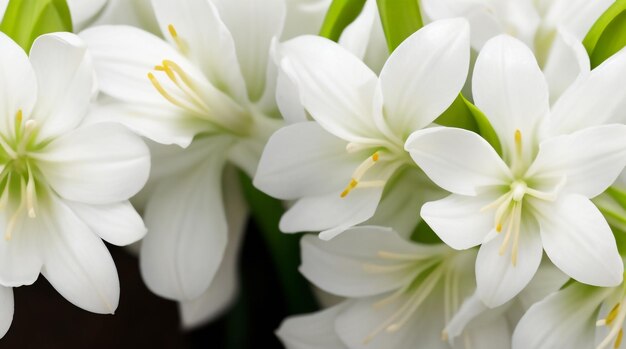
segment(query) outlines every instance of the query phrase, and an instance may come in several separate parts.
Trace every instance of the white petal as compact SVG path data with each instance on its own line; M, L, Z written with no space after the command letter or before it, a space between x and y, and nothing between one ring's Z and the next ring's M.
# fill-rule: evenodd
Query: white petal
M405 148L417 164L427 175L431 180L444 189L457 194L466 195L476 195L479 189L490 186L495 186L507 184L511 176L509 169L488 142L477 134L464 129L437 127L414 132L406 142Z
M318 32L321 26L331 1L332 0L286 0L287 10L287 15L285 19L285 27L282 34L282 39L286 40L299 35L306 34L314 34Z
M547 258L542 260L541 264L533 278L524 290L518 294L517 299L525 312L535 303L540 301L550 294L561 289L570 278L559 269Z
M271 136L264 150L254 180L254 185L271 196L283 199L293 199L306 196L319 195L329 191L339 191L349 183L352 174L362 160L355 156L349 156L346 151L346 142L329 133L314 122L303 122L284 127Z
M522 318L518 324L513 335L513 349L546 349L561 348L584 349L593 348L596 328L595 323L598 309L600 304L606 296L609 289L592 288L585 285L575 283L570 286L545 298L531 307Z
M147 76L149 72L153 71L156 65L160 65L164 59L172 60L182 67L187 73L196 72L191 63L166 42L162 39L154 35L134 27L117 25L118 26L107 25L87 29L80 34L81 38L85 41L94 60L94 66L97 76L98 85L102 92L121 100L132 102L154 103L163 106L169 106L168 102L161 96L151 83Z
M117 307L119 299L119 282L117 272L112 258L103 242L62 200L50 195L52 206L49 212L41 212L47 230L45 235L44 262L42 273L55 289L69 301L75 305L86 310L97 313L113 313Z
M547 12L544 16L543 25L550 28L563 28L572 33L578 40L582 40L598 17L615 1L611 0L596 0L592 1L580 0L553 0Z
M503 304L513 298L530 282L537 270L542 257L541 240L539 234L539 228L535 219L524 212L522 219L519 235L517 262L513 266L511 253L514 237L510 238L509 244L504 254L500 255L499 251L506 233L505 230L495 238L481 246L476 262L477 289L480 297L485 304L492 308Z
M0 112L3 120L0 124L0 130L8 131L6 130L13 130L14 121L18 110L22 110L24 116L30 116L32 110L35 104L37 97L37 83L35 74L33 69L24 50L3 33L0 32L0 67L0 91L4 91L0 94Z
M94 0L90 1L72 0L68 0L67 3L71 14L73 26L75 30L86 25L90 21L94 19L105 7L109 1L105 0Z
M29 285L35 282L39 275L43 263L42 250L42 235L48 234L47 230L40 218L32 219L23 214L18 220L10 240L5 238L4 236L0 237L0 284L4 286L14 286ZM8 218L4 212L0 219L0 227L6 230Z
M511 345L512 329L504 316L500 316L490 321L479 321L469 326L467 331L463 335L463 340L459 340L453 348L456 349L477 348L486 349L510 349Z
M174 2L167 0L152 0L154 11L164 36L173 46L177 47L177 40L173 38L169 25L173 26L178 38L182 41L184 46L182 52L198 66L215 86L223 86L225 92L239 102L243 102L247 100L245 84L237 59L237 54L231 33L222 20L212 1L208 0L189 0L182 2Z
M555 265L568 275L580 282L597 286L616 286L622 282L624 269L621 257L618 252L615 240L608 224L600 212L590 200L580 195L572 194L565 196L551 204L536 205L536 211L540 217L541 238L547 255Z
M279 69L277 80L276 92L275 93L277 105L282 116L288 124L307 121L307 115L301 102L299 93L296 83L281 69Z
M224 164L225 148L229 144L222 139L210 139L198 146L208 147L205 160L198 162L195 167L185 173L170 177L162 180L152 194L145 210L145 221L149 231L142 244L140 264L142 275L149 289L161 296L177 300L192 300L198 298L210 285L222 261L228 240L227 225L222 199L221 178Z
M376 227L355 227L344 232L330 241L324 241L313 235L307 235L302 238L301 243L302 263L299 271L310 281L322 289L336 295L355 298L380 294L397 289L411 282L415 275L414 271L415 265L403 266L407 261L389 260L384 259L379 256L379 252L386 252L419 257L428 254L434 255L443 253L445 249L441 245L431 246L420 246L410 243L388 228ZM388 272L374 272L368 267L388 267L392 270Z
M298 87L302 103L305 108L320 125L337 136L349 141L359 141L364 137L369 138L376 137L380 134L374 124L372 106L378 78L364 63L345 49L330 40L315 36L302 36L288 41L280 46L279 53L280 66Z
M549 97L548 86L532 52L525 44L518 40L505 35L501 35L488 41L478 56L474 70L472 85L475 104L483 111L491 123L501 142L506 157L512 155L515 150L515 136L516 129L520 131L524 140L522 143L524 147L523 154L531 155L534 142L537 123L549 110Z
M233 167L224 173L225 189L225 208L228 227L228 243L221 263L209 288L198 298L191 301L184 301L179 304L180 315L182 324L185 329L193 329L210 321L218 316L229 307L236 298L238 289L237 263L239 255L239 251L248 216L248 209L238 182L239 176Z
M149 150L141 139L122 126L111 123L103 123L81 127L56 139L46 147L43 153L37 156L39 160L38 164L47 181L57 193L64 198L74 201L92 204L106 204L126 200L139 191L146 182L149 174L150 164Z
M456 249L466 249L481 244L487 235L495 229L494 216L493 211L488 211L484 212L480 210L498 198L496 195L482 195L478 197L471 197L452 194L445 198L437 201L429 202L423 205L420 213L423 219L446 244Z
M83 222L88 225L90 229L104 240L114 245L123 246L136 242L145 236L146 230L142 219L132 205L127 201L112 204L100 205L91 205L68 201L66 203Z
M87 53L87 48L84 42L76 35L69 33L53 33L38 37L33 44L30 54L30 60L37 76L38 88L38 98L36 108L33 114L33 118L42 124L38 135L43 138L59 135L75 128L85 117L88 110L92 92L94 88L93 69L91 58Z
M0 287L0 338L4 337L11 325L14 313L14 303L13 292L12 288L8 287ZM0 16L1 19L1 13Z
M219 15L232 35L242 73L246 81L250 99L256 101L262 96L266 81L266 74L268 62L270 45L273 37L279 37L284 23L286 8L284 1L276 0L269 0L261 2L256 0L223 0L216 1L219 11Z
M319 196L307 197L298 200L281 218L279 226L281 231L286 232L321 231L320 238L327 240L332 238L350 227L363 222L372 217L375 212L383 192L383 187L369 188L356 189L344 198L340 197L341 191Z
M123 102L114 102L112 103L100 104L91 111L86 121L90 123L97 122L116 122L124 125L140 135L148 138L162 144L175 144L181 147L187 147L192 141L194 136L199 133L210 130L209 125L203 120L186 114L183 110L173 107L156 104L131 104Z
M552 109L551 118L551 131L558 133L569 133L586 127L615 122L623 123L626 119L623 112L626 92L623 88L623 82L626 78L626 50L621 50L588 73L583 75L557 100Z
M543 71L547 79L550 91L550 100L553 104L571 84L582 74L591 71L589 57L582 43L566 31L559 30L556 35L546 62L543 68Z
M419 130L431 123L447 108L458 95L466 80L469 66L469 24L463 19L442 20L427 25L407 38L390 56L382 70L380 78L383 95L385 118L395 134L400 135L403 140L413 131Z
M391 228L402 236L407 238L410 237L416 227L421 220L419 213L423 204L430 201L438 200L446 196L446 192L438 187L428 179L424 173L413 168L407 168L395 177L393 183L389 185L383 196L373 217L364 223L366 225L373 225L386 226Z
M342 303L338 305L312 314L302 315L289 317L282 322L276 334L287 349L349 349L341 341L335 332L334 322L338 314L350 303Z
M363 60L370 42L373 29L378 20L378 13L375 1L365 1L364 6L360 13L353 22L348 25L342 32L338 42L343 47L344 47L358 57Z
M527 176L539 179L555 179L565 176L566 180L563 190L567 192L581 194L587 197L592 198L600 194L614 182L626 165L626 125L605 125L603 126L591 127L568 135L551 138L541 143L537 157L527 172Z

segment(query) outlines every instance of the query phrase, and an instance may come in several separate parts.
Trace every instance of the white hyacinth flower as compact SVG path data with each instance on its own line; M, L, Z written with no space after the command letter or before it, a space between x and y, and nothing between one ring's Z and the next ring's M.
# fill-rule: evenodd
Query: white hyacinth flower
M589 70L589 64L586 51L581 42L593 24L604 11L615 1L613 0L485 0L421 0L424 15L432 20L454 17L464 17L470 22L472 33L471 42L474 49L478 52L489 39L501 34L507 34L522 40L533 50L547 79L550 90L550 99L553 103L579 75Z
M442 244L427 245L408 242L387 227L353 227L331 241L324 241L313 236L305 236L302 240L302 264L299 270L315 285L330 293L349 298L339 305L314 315L287 320L277 333L290 349L311 348L329 348L322 345L331 342L342 343L345 348L373 349L394 348L405 349L414 348L416 343L426 348L509 348L511 332L502 312L497 312L484 317L476 317L472 324L458 326L460 339L452 346L442 337L442 331L464 301L475 289L473 266L477 251L473 250L457 252ZM323 337L319 332L327 332Z
M426 198L427 185L420 185L420 179L412 181L416 174L427 184L427 179L415 169L403 147L405 140L411 132L428 126L453 102L466 79L469 61L469 29L466 20L456 19L432 23L413 34L396 49L386 62L379 77L360 60L338 44L320 37L304 36L289 41L281 45L277 58L283 70L298 87L302 104L315 121L301 122L285 127L274 134L265 148L254 182L258 188L277 198L297 201L281 219L280 227L284 232L321 231L320 237L328 240L350 227L370 219L376 211L384 191L390 204L397 206L392 210L385 210L389 218L386 225L405 221L406 214L401 218L395 217L394 212L401 214L410 212L397 207L400 202L408 202L409 208L414 208L407 219L415 223L418 217L414 212ZM394 191L395 183L403 188ZM404 196L405 201L395 195Z
M528 47L514 38L503 35L488 41L478 57L473 78L473 91L476 104L491 122L502 146L502 157L479 135L465 130L450 128L434 128L416 132L408 140L406 146L415 161L435 183L454 194L442 200L425 204L420 214L445 243L456 249L463 249L482 244L476 264L478 290L483 301L491 307L503 304L523 289L531 279L540 263L543 249L554 264L568 275L581 282L601 286L614 286L622 282L623 266L611 229L599 210L589 199L598 195L613 183L626 164L626 126L617 124L594 126L614 117L615 108L624 92L614 87L626 76L626 57L622 52L586 75L563 95L550 111L546 81Z
M128 201L146 182L150 168L149 150L141 139L122 126L110 123L86 124L84 120L89 108L93 89L93 69L85 45L77 36L66 32L40 36L32 46L29 59L23 50L4 34L0 34L0 81L2 94L0 101L0 219L3 235L0 241L0 285L11 287L32 284L41 272L61 295L77 306L95 313L113 313L119 301L119 281L114 263L102 239L116 245L130 244L142 238L146 231L141 219ZM8 303L10 289L2 289L2 308Z

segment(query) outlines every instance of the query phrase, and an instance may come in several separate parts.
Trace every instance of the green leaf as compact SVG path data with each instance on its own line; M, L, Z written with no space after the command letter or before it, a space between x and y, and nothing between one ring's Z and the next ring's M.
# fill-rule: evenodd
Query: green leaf
M27 52L29 52L30 48L37 37L46 33L64 31L70 32L73 30L70 12L67 4L65 0L10 0L0 26L0 30L9 36Z
M389 50L389 52L393 52L397 46L409 36L422 27L423 23L419 7L418 0L377 0L377 4L385 36Z
M591 63L591 67L594 68L599 65L608 58L617 52L626 45L626 0L617 0L602 14L594 24L584 39L583 43L590 57Z
M338 41L344 29L358 17L364 6L366 0L333 0L327 12L320 30L319 35L334 41Z
M255 188L250 178L242 173L240 177L244 195L250 206L251 214L260 230L271 254L274 266L277 272L281 286L285 294L287 307L291 314L310 312L317 310L317 304L308 283L298 271L300 263L300 250L299 246L300 234L284 234L278 230L280 218L285 211L281 202L266 195Z
M442 113L435 121L435 123L444 126L461 128L476 132L486 139L499 154L502 155L500 142L492 126L484 114L461 94L458 95L458 96L447 110Z

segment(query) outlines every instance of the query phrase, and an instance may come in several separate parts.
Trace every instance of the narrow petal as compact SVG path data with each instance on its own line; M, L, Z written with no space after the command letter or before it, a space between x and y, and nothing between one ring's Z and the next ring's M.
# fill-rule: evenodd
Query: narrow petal
M47 234L47 230L40 218L32 219L25 215L21 215L9 240L4 236L0 236L0 285L14 287L33 284L38 278L43 262L41 236ZM0 226L5 230L7 226L7 220L6 213L3 213L0 220Z
M307 121L307 116L303 105L302 104L296 83L281 69L279 69L277 78L276 93L275 91L276 102L280 112L285 121L289 124Z
M348 141L356 141L377 136L380 134L375 127L373 119L372 104L378 79L374 73L361 61L348 51L337 44L327 39L315 36L302 36L285 42L279 49L279 60L281 68L285 71L298 87L303 105L316 121L329 132Z
M299 35L315 33L319 31L331 1L332 0L296 0L294 1L286 1L287 11L287 15L285 19L285 24L281 39L286 40Z
M94 87L92 58L87 54L87 48L84 42L76 35L69 33L54 33L43 35L36 39L30 52L30 60L37 76L38 88L38 98L36 108L33 114L33 118L42 124L38 134L43 138L63 134L75 128L86 116Z
M228 28L233 38L241 71L246 81L249 96L252 101L256 101L262 96L266 81L266 75L269 57L270 43L274 37L280 37L286 13L286 6L284 1L272 0L262 2L255 0L223 0L216 1L220 17Z
M550 101L552 105L581 74L587 73L591 70L589 57L582 43L569 33L560 29L556 35L549 55L543 69L550 91Z
M191 301L184 301L178 304L182 324L185 329L193 329L205 324L223 313L235 300L238 293L238 277L237 273L239 252L248 216L248 208L240 187L238 174L231 166L224 174L224 184L225 190L224 201L228 230L228 241L223 259L209 288L198 298Z
M541 239L539 235L539 228L535 219L527 214L523 215L519 235L519 242L517 246L517 262L513 265L511 256L512 250L511 245L515 243L510 241L505 253L501 255L500 250L503 243L505 232L501 233L495 238L481 246L476 262L476 273L478 294L484 303L489 307L495 307L505 303L521 292L534 276L539 266L542 256Z
M561 348L584 349L593 348L596 328L595 323L600 304L611 290L607 289L594 288L581 284L575 283L570 286L545 298L531 307L522 318L518 324L513 335L513 349L544 349Z
M112 204L100 205L91 205L69 201L65 202L83 222L95 233L101 238L109 243L120 246L125 246L138 241L143 238L147 231L142 219L132 205L127 201Z
M332 238L349 228L365 221L373 216L383 193L383 187L365 188L355 190L345 197L340 197L341 190L325 195L301 198L282 217L280 221L280 230L288 233L310 231L320 231L320 238L327 240Z
M613 123L624 123L626 119L623 112L624 102L626 98L626 92L623 88L623 82L626 78L626 50L622 50L609 58L590 72L583 75L557 100L552 109L551 116L551 131L558 134L569 133L591 126Z
M12 288L8 287L0 287L0 338L4 337L11 325L14 313L14 303L13 292Z
M509 36L501 35L488 41L478 56L473 75L473 95L476 106L482 110L493 126L499 138L506 156L511 156L515 150L515 134L518 129L526 141L522 142L524 148L523 153L529 156L533 153L532 146L538 121L549 112L549 95L547 83L531 50L522 42Z
M364 6L360 13L353 22L348 25L342 32L338 42L342 46L364 61L368 46L372 39L371 37L374 26L378 20L378 13L375 1L371 1L366 1Z
M420 214L423 219L444 242L451 247L457 249L467 249L481 244L487 235L491 232L495 230L494 215L493 211L482 211L483 208L497 199L497 195L483 195L479 197L470 197L453 194L441 200L429 202L423 205Z
M141 139L122 126L111 123L103 123L81 127L55 140L46 147L43 153L37 156L39 166L47 181L57 193L63 197L72 201L93 204L107 204L126 200L139 191L146 182L149 174L150 164L149 150Z
M49 212L43 212L42 218L47 229L46 234L40 236L45 238L43 275L61 295L76 306L95 313L113 313L118 306L120 288L117 272L112 258L102 240L60 199L50 194L52 207Z
M238 63L238 57L233 37L221 18L213 1L205 0L189 0L182 2L174 2L167 0L153 0L152 2L155 14L164 37L175 47L198 66L215 86L223 86L226 93L239 102L243 102L247 100L245 83ZM256 21L264 17L258 17Z
M447 108L458 95L466 80L469 67L469 25L465 19L442 20L427 25L406 39L390 56L380 74L380 80L383 94L385 118L395 134L400 135L403 140L412 132L423 128L432 122Z
M302 238L301 243L302 263L299 271L309 280L317 286L326 291L336 295L355 298L380 294L400 288L406 284L410 283L415 276L414 270L416 265L407 265L406 260L389 260L379 257L381 253L415 256L417 260L425 255L434 255L442 253L446 250L442 245L426 246L420 246L410 243L388 228L376 227L353 227L330 241L324 241L313 235L307 235ZM389 268L389 272L378 272L372 271L378 267L382 269Z
M142 245L140 264L142 275L148 287L157 294L169 299L189 301L197 298L205 292L211 283L222 261L228 240L227 224L223 204L221 181L226 147L229 143L219 139L212 139L198 145L207 149L206 158L186 173L163 179L150 197L144 215L148 233L144 239Z
M334 321L338 315L349 303L345 302L318 312L311 314L295 316L289 317L282 322L276 334L283 344L288 349L348 349L336 334L334 326Z
M18 110L21 110L25 116L30 116L33 108L37 99L37 83L35 74L33 69L24 50L8 37L5 33L0 33L0 68L0 105L0 113L2 113L4 121L0 123L0 130L6 132L13 129L14 121Z
M622 260L618 252L615 239L608 224L600 212L590 200L581 195L571 194L563 197L551 204L537 205L536 210L540 218L541 239L547 255L557 267L570 276L580 282L592 285L605 287L618 285L622 282L624 269Z
M509 169L488 142L477 134L466 130L454 128L437 127L414 132L406 142L405 147L413 159L432 181L444 189L456 194L467 195L476 195L481 188L507 184L511 175Z
M587 128L567 135L551 138L541 143L537 157L527 172L527 176L539 179L555 179L565 176L566 180L563 190L569 193L576 193L592 198L600 194L613 184L626 165L626 125L605 125Z
M318 124L314 122L302 122L282 128L271 137L264 149L254 180L255 186L268 194L281 199L294 199L307 196L318 195L331 191L339 191L345 187L350 180L351 175L362 160L355 156L349 156L346 151L346 142L329 133Z

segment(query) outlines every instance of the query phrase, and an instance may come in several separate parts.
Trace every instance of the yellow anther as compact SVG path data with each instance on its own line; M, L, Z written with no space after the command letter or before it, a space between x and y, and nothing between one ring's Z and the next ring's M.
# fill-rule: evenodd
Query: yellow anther
M515 141L515 144L518 155L521 155L522 151L522 135L520 130L518 129L516 129L514 137Z
M21 109L19 109L16 114L15 118L16 120L16 124L21 124L22 122L23 117L23 113Z
M164 67L160 65L157 65L153 68L157 71L165 71L165 67Z
M619 312L620 307L620 303L617 303L611 310L608 314L606 318L606 325L610 325L615 319L617 315Z
M176 39L178 38L178 34L175 28L172 24L169 24L168 27L168 31L172 37L172 38Z
M358 185L358 181L353 178L352 178L348 185L341 194L341 198L343 198L347 196L350 192L353 189Z
M502 225L503 224L499 223L495 226L497 227L495 228L498 233L500 233L502 230Z
M623 337L623 329L620 329L614 344L614 349L616 349L620 347Z
M372 155L372 160L375 162L379 160L379 154L380 153L376 152Z
M180 38L175 28L172 24L168 24L168 31L180 51L184 53L187 51L187 47L185 43L181 37Z

